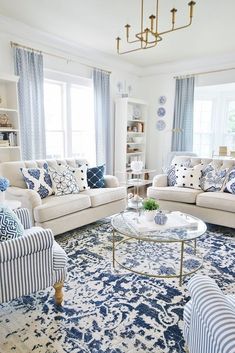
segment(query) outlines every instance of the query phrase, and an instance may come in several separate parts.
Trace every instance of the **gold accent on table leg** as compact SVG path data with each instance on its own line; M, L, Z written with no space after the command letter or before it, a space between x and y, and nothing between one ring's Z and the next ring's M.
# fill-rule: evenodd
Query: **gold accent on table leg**
M197 251L197 239L195 239L194 242L194 255L196 255Z
M113 232L113 240L112 238L113 244L113 268L115 268L115 231L114 228L112 234Z
M184 250L184 241L182 241L181 246L181 252L180 267L179 281L179 285L182 286L183 270L183 266Z
M58 282L53 285L53 286L55 290L55 297L54 295L55 300L55 304L57 305L61 305L61 304L63 300L63 288L64 282L62 281L63 282Z

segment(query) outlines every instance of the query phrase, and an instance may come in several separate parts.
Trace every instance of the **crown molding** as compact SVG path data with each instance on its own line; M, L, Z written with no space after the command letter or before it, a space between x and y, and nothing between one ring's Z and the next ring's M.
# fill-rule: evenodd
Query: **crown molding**
M23 44L27 43L31 43L31 45L36 47L35 49L44 50L45 47L53 53L63 55L67 57L78 61L82 64L100 67L108 71L121 71L138 76L142 70L137 65L131 64L123 61L119 58L87 46L81 45L72 41L70 41L47 32L42 31L9 17L4 16L0 14L0 31L9 35L14 39L15 38Z

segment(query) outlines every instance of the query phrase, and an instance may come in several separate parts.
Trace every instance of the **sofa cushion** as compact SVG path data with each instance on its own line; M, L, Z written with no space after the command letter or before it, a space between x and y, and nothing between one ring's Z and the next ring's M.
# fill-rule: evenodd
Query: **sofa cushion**
M231 212L235 212L235 196L232 194L221 192L208 192L204 193L201 193L197 198L196 202L197 206L198 206L220 210Z
M73 167L69 167L69 169L73 174L75 178L75 179L80 191L82 191L86 190L90 188L88 185L87 178L87 170L88 168L86 164L83 164L82 166L74 168Z
M82 194L75 194L65 195L58 197L53 195L46 198L42 200L42 205L35 207L34 212L34 217L36 221L40 223L44 222L73 213L91 207L91 202L89 196Z
M79 186L78 186L75 178L71 170L66 166L58 166L54 169L50 168L49 170L52 182L53 188L53 190L56 196L60 196L79 193Z
M231 168L233 169L230 169L229 173L228 173L225 187L225 191L230 193L235 194L235 167Z
M7 240L11 240L19 237L23 235L24 233L24 228L16 214L9 208L1 205L0 210L0 242L6 241Z
M203 191L207 191L214 192L222 190L225 180L228 169L229 168L225 168L219 167L221 168L217 168L211 163L205 167L202 171L201 180L201 187Z
M88 186L93 189L98 188L103 188L105 187L104 174L104 165L100 165L102 166L92 167L94 168L88 168L87 173L87 178Z
M203 192L202 190L199 190L181 187L149 187L148 190L148 197L152 197L158 200L163 200L180 202L191 203L196 203L196 199L199 194Z
M175 170L176 178L176 182L175 186L196 189L201 190L200 180L201 178L201 173L203 168L204 167L200 164L191 168L183 167L176 167L176 172Z
M95 207L115 201L120 200L126 197L126 188L124 187L118 187L114 188L110 188L94 189L87 190L83 192L82 191L82 195L88 195L90 198L92 207Z
M52 195L53 190L52 189L52 181L47 169L43 168L22 168L21 171L28 189L35 190L40 196L42 198Z

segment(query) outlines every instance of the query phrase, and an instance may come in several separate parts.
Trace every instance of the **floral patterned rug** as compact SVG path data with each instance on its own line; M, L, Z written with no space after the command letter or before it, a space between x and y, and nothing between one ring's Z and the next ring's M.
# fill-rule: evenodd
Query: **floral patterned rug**
M69 259L68 268L68 279L65 285L65 301L63 307L59 308L53 305L53 289L50 288L12 302L0 305L0 353L16 352L21 353L33 352L39 353L185 353L184 341L182 333L183 321L183 309L185 304L189 299L187 287L188 276L180 288L178 279L157 279L130 273L118 267L114 270L112 266L112 230L109 222L105 221L87 226L56 238L68 254ZM234 282L235 264L235 230L221 227L209 226L206 234L199 239L198 247L204 258L203 268L197 272L213 277L225 292L235 294ZM138 260L132 255L133 266L138 265ZM190 269L190 250L186 265ZM152 254L146 248L146 259ZM176 254L174 250L170 253L173 258ZM143 255L145 248L138 252Z

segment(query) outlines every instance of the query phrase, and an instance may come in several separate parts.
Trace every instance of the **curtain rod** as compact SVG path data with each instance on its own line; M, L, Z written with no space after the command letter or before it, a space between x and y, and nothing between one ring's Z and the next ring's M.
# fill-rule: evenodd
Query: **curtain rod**
M35 52L60 59L67 61L67 63L72 62L78 63L79 64L92 69L97 68L101 70L110 74L113 72L106 70L86 64L83 63L76 60L59 55L50 53L48 52L37 49L14 42L10 41L11 47L16 47L23 48L23 49Z
M172 78L176 79L189 77L203 75L215 73L227 71L235 70L235 67L231 67L233 68L227 68L215 70L207 71L203 72L199 72L190 74L175 76Z

